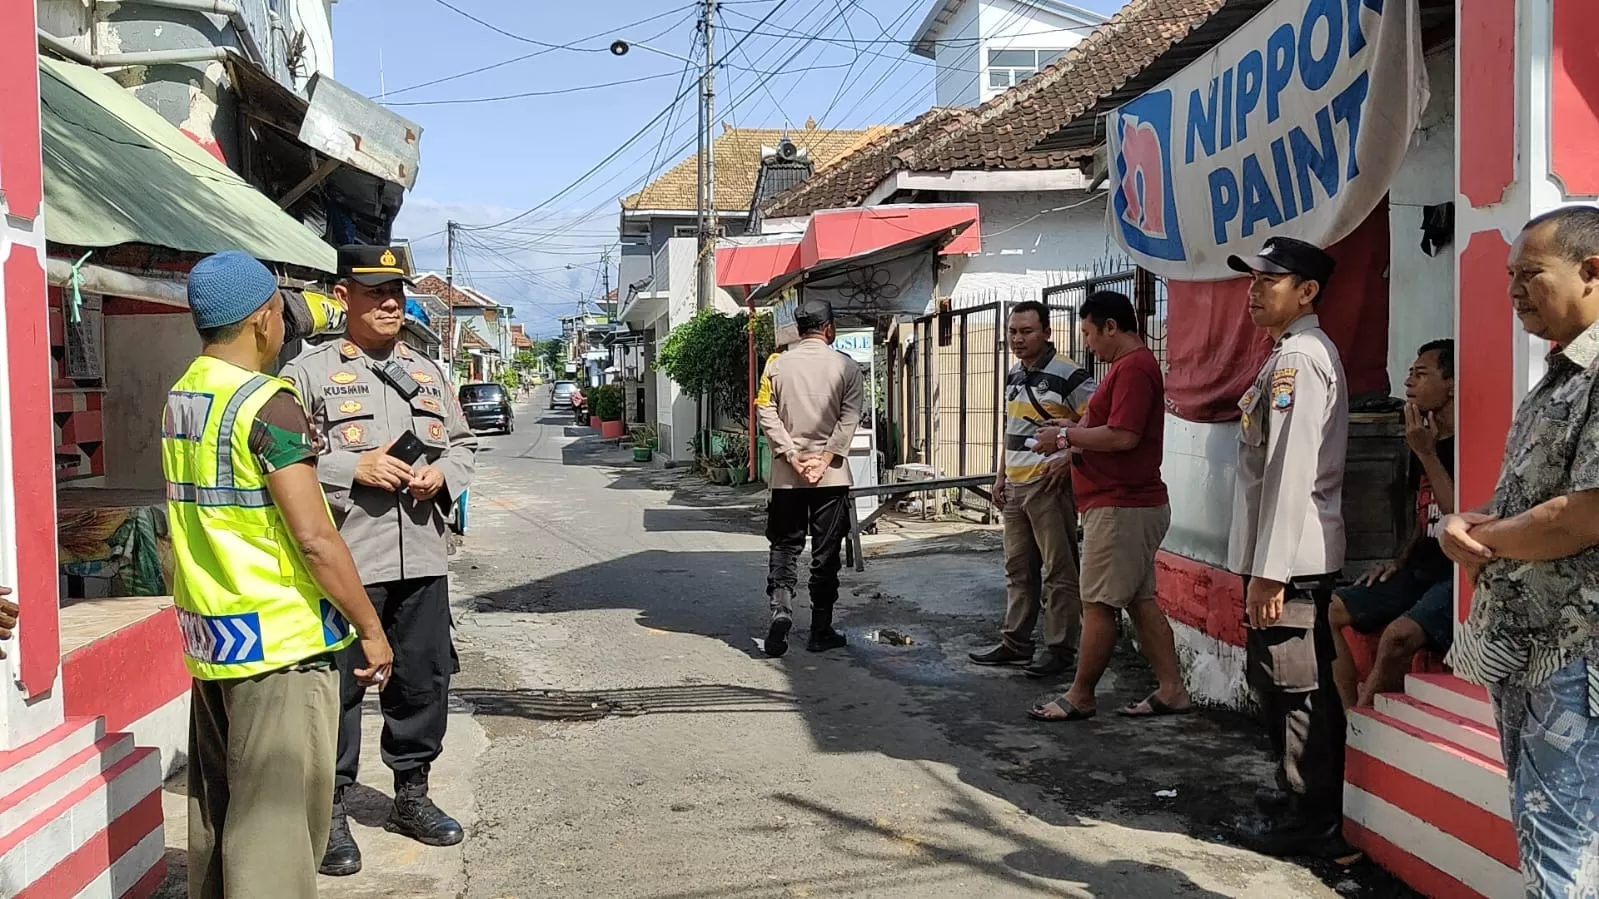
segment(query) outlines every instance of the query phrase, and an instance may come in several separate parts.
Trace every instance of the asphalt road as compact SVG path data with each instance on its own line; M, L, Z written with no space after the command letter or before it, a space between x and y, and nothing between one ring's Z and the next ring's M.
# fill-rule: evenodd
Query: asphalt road
M432 880L469 899L520 897L974 897L979 896L1250 897L1401 896L1409 894L1366 864L1346 872L1266 859L1220 842L1221 825L1269 775L1259 731L1242 716L1214 712L1163 721L1126 722L1107 714L1085 724L1039 726L1019 713L1043 688L1012 673L976 670L962 662L965 652L989 639L1002 602L997 553L979 544L873 562L865 576L847 573L840 618L853 646L818 657L798 646L779 661L758 654L754 641L764 630L764 541L757 535L759 494L709 496L668 473L642 470L537 396L511 436L486 438L473 491L471 529L455 567L457 638L464 666L453 691L488 740L456 747L450 769L469 771L468 837L456 876ZM1121 657L1100 706L1143 695L1148 671ZM865 645L863 632L886 624L916 635L913 647ZM391 880L387 895L407 894Z

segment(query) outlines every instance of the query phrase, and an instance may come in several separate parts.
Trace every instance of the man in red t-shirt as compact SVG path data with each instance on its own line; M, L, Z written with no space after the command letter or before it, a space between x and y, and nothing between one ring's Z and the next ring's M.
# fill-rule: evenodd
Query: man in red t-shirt
M1153 693L1119 712L1130 717L1147 717L1186 713L1192 708L1180 671L1171 628L1155 599L1155 557L1170 524L1168 493L1160 474L1164 429L1164 386L1160 365L1139 334L1132 302L1122 294L1103 290L1088 296L1078 311L1085 344L1097 358L1112 363L1080 423L1038 432L1040 452L1056 449L1073 453L1072 485L1082 519L1083 542L1081 580L1083 628L1074 684L1061 697L1028 710L1031 717L1049 721L1082 720L1096 715L1095 691L1114 651L1119 613L1127 610L1159 685Z

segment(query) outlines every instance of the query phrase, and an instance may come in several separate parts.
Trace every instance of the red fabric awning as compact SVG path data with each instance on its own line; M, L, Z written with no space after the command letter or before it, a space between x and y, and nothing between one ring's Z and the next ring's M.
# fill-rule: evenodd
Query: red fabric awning
M717 285L726 288L760 286L791 273L955 230L955 236L937 249L942 256L977 252L981 246L980 221L978 204L905 204L819 211L812 216L802 237L794 241L725 247L717 250Z

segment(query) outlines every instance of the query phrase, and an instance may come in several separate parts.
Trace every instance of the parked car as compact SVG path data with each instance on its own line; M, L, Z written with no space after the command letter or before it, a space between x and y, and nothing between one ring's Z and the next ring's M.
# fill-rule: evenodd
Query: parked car
M512 433L514 429L514 415L510 395L500 383L470 383L460 387L458 397L469 427L475 430L496 430L506 434Z
M571 397L577 386L574 381L562 380L555 382L551 392L550 409L569 409L571 405Z

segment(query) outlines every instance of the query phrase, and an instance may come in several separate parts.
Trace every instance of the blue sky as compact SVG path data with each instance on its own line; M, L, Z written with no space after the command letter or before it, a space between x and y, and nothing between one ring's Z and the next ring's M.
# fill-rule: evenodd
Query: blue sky
M503 229L468 233L457 251L457 277L518 308L517 317L535 334L553 333L556 317L599 295L599 255L616 240L617 198L694 152L695 105L692 80L681 82L683 62L639 48L619 59L605 49L619 37L682 56L690 53L696 8L687 0L600 0L572 4L538 0L339 0L334 7L335 77L423 126L421 172L396 224L396 236L414 238L419 267L444 270L444 221L489 226L543 203L538 211ZM724 0L716 41L719 54L743 40L718 76L718 120L742 127L800 126L813 115L823 127L847 128L906 121L932 105L932 63L909 53L904 44L937 0ZM631 146L563 196L557 196L665 110L681 88L689 94ZM1121 5L1115 0L1077 0L1077 5L1109 14ZM579 91L571 89L622 81L630 83ZM551 49L537 44L576 45L577 49ZM489 102L460 102L541 93ZM490 65L487 71L451 78Z

